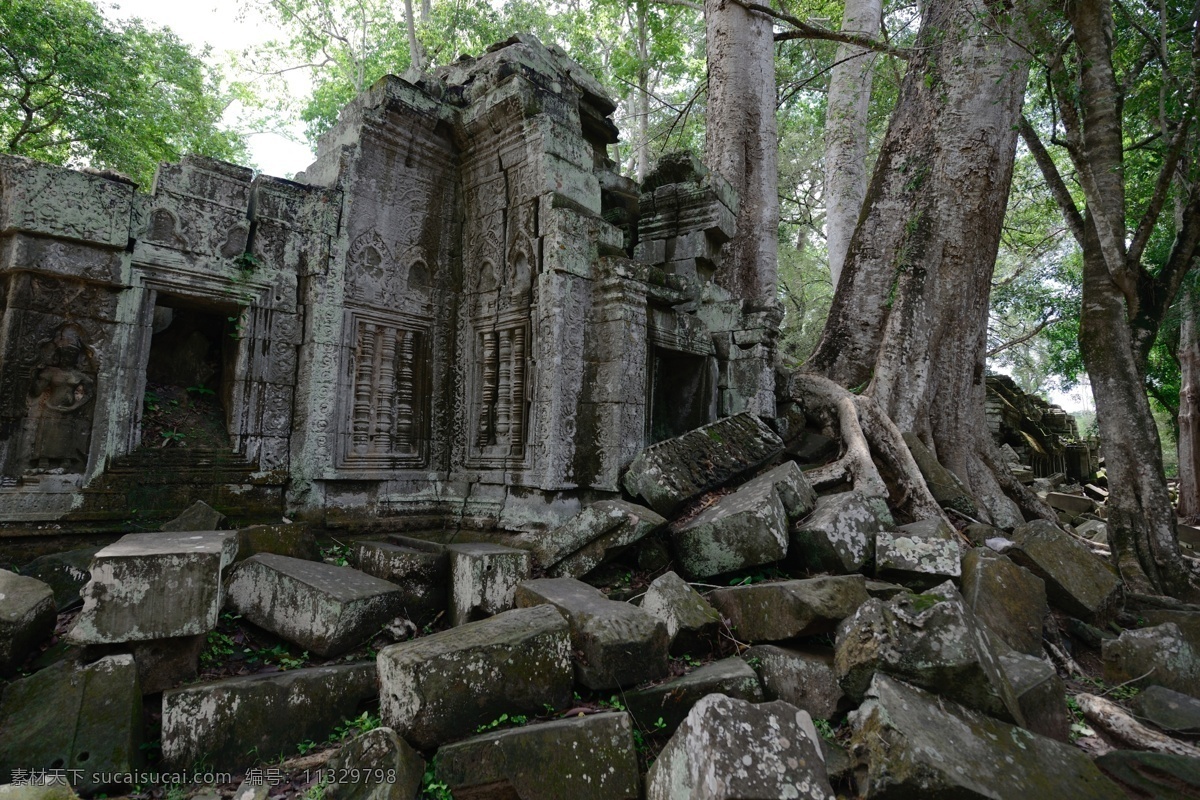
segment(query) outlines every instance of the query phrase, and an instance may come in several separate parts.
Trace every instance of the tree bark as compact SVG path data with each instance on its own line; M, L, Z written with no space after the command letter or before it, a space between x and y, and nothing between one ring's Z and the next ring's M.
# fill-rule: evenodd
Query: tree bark
M1181 370L1178 424L1179 497L1178 514L1193 524L1200 520L1200 332L1197 307L1200 300L1193 288L1181 297L1180 303L1182 319L1180 341L1177 354Z
M706 0L705 6L709 84L706 138L706 162L729 182L738 193L740 202L734 238L723 246L723 258L715 282L754 307L771 307L777 305L778 226L779 222L774 44L771 17L747 9L733 0Z
M867 124L875 55L873 51L850 44L840 44L837 51L828 89L825 131L825 190L827 249L832 283L836 286L867 190ZM841 30L874 37L879 33L882 0L847 0Z
M423 53L417 36L416 21L414 13L413 0L405 0L405 11L409 49L411 67L412 66L420 70L423 66Z
M1004 528L1023 521L1018 507L1005 495L993 469L996 464L984 414L984 358L990 285L1012 174L1017 126L1028 70L1017 22L999 4L981 0L930 0L915 48L923 57L911 61L879 157L859 223L853 235L827 323L817 349L805 368L847 387L862 387L902 431L913 431L982 503L984 518Z

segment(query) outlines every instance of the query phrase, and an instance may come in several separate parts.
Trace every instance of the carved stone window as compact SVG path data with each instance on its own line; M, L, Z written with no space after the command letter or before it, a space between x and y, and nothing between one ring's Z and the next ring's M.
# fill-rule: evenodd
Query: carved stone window
M475 424L472 453L477 463L488 466L501 466L524 460L527 422L529 328L527 320L519 320L476 328L477 371L475 385Z

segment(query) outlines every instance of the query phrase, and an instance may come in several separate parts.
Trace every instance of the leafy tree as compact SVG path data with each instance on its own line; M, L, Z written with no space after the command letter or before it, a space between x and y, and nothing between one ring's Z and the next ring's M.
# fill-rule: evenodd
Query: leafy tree
M239 136L218 128L224 108L218 76L169 30L148 28L139 20L110 25L90 3L79 0L0 0L0 150L61 164L85 164L123 172L144 185L149 183L160 160L177 160L186 151L235 161L245 157L244 143Z

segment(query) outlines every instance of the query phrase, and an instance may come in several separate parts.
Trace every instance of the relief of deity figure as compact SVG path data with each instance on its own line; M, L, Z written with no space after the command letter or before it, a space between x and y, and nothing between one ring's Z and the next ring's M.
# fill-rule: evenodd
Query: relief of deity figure
M31 399L24 429L24 447L26 471L34 473L55 471L80 472L86 467L92 422L92 403L95 397L96 367L92 352L77 325L66 323L57 330L52 341L46 343L42 365L37 370L29 392Z

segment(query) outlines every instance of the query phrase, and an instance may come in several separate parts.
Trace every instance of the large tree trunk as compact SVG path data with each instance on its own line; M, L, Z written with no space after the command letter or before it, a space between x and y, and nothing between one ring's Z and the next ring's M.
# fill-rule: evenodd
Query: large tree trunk
M1019 114L1028 70L1019 30L999 5L981 0L932 0L926 7L915 51L922 54L910 63L899 101L883 143L860 222L854 234L822 339L805 369L820 373L846 387L867 386L866 391L902 431L913 431L983 504L982 516L1003 527L1021 522L1021 513L1000 488L984 413L984 349L990 285L1011 178Z
M848 247L861 211L867 188L868 113L875 57L872 51L854 45L842 44L838 47L829 82L825 130L825 191L827 247L832 284L837 285ZM879 32L882 0L847 0L841 30L873 37Z
M1178 514L1194 524L1200 520L1200 331L1197 306L1200 300L1195 290L1188 290L1180 299L1181 319L1181 332L1177 355L1180 363L1181 375L1178 421L1179 498L1178 503Z
M718 284L757 307L777 306L777 273L779 216L773 31L771 17L750 11L732 0L706 0L705 8L709 81L706 139L706 162L738 191L740 203L734 239L724 246L722 263L715 277Z

